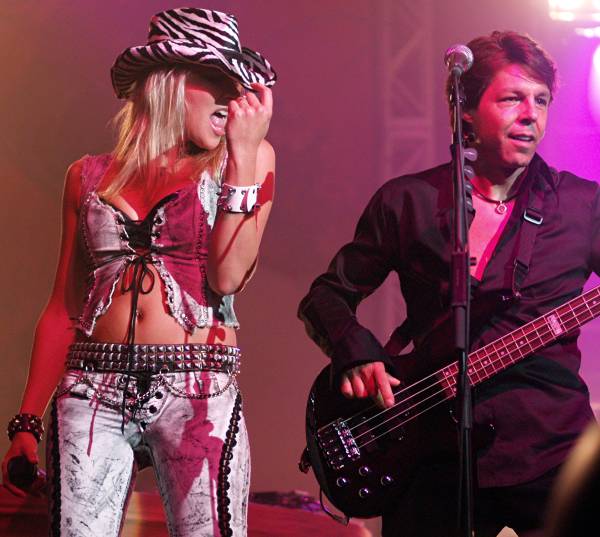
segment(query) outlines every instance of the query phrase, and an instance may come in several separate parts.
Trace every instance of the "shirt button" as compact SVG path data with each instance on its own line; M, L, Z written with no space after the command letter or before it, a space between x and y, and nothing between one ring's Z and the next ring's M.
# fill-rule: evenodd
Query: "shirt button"
M156 406L152 405L148 409L151 414L155 414L157 411L157 410Z
M157 392L155 395L156 398L158 399L162 399L163 395L162 392Z

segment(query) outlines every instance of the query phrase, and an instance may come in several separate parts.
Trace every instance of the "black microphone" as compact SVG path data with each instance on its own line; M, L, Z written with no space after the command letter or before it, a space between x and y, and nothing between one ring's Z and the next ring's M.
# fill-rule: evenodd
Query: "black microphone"
M467 46L460 44L455 44L447 49L444 56L444 61L450 73L460 76L465 72L470 69L473 64L474 59L472 51Z
M38 477L38 469L37 464L31 463L25 456L18 456L11 458L8 462L8 476L11 483L19 488L23 490L28 490Z

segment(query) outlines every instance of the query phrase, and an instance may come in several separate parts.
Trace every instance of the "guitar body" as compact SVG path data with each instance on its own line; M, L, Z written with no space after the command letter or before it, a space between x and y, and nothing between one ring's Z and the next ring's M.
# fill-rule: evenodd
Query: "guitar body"
M340 395L338 386L330 387L330 367L326 367L314 381L307 404L306 425L307 446L300 464L300 469L306 472L311 465L323 491L332 503L346 515L366 518L380 515L399 500L410 485L419 467L430 462L457 458L457 429L452 414L452 406L456 393L457 364L448 354L451 325L446 318L434 325L419 347L419 356L412 354L394 358L395 374L403 384L394 390L395 403L391 408L383 410L375 406L370 399L350 400ZM559 338L573 332L585 323L600 316L600 285L469 354L467 372L470 384L476 386ZM483 296L472 304L471 327L490 320L498 309L511 303L509 296L500 292ZM473 445L475 449L489 443L493 426L473 430Z
M396 412L384 412L369 399L347 399L337 390L332 390L329 383L330 367L325 367L313 384L308 400L306 420L307 452L312 467L324 493L335 506L348 516L366 518L378 516L396 501L409 486L418 468L429 461L456 459L457 431L450 402L444 402L429 412L402 425L402 415L398 416ZM344 430L339 430L346 420L359 414L361 418L353 423L351 437L345 437L348 443L344 443ZM407 362L416 359L409 354L406 358L397 358L400 378L409 379L403 369L413 370L411 366L403 368L402 359ZM359 455L352 458L347 456L358 436L358 443L370 442L359 449ZM394 430L378 439L379 430L375 425L382 422ZM334 468L328 461L328 449L333 459L341 457L340 468ZM327 426L336 422L339 428Z
M457 422L453 415L454 389L457 367L449 354L452 325L450 317L446 316L434 325L419 355L415 353L393 357L395 376L402 381L402 386L395 390L395 405L390 409L384 410L374 405L371 399L346 399L336 387L330 387L330 366L324 368L313 383L307 403L306 424L307 447L301 467L306 469L311 466L323 491L334 506L350 517L368 518L380 515L397 501L410 485L419 467L434 461L458 460L457 437ZM472 304L472 326L477 326L489 319L493 312L510 304L508 294L499 292L485 295ZM473 430L473 446L482 447L491 441L493 429L492 425Z

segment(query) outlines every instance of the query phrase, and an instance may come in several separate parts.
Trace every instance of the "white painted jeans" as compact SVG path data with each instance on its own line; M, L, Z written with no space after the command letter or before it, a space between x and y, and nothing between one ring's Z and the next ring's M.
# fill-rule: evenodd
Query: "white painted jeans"
M250 464L247 434L241 408L241 398L236 384L225 373L205 372L168 373L148 376L145 383L131 376L127 389L127 409L123 420L121 409L126 382L123 373L96 373L68 370L59 387L53 404L47 451L47 466L50 479L50 536L55 537L117 537L123 524L124 514L137 469L149 463L153 466L164 505L170 537L246 536Z

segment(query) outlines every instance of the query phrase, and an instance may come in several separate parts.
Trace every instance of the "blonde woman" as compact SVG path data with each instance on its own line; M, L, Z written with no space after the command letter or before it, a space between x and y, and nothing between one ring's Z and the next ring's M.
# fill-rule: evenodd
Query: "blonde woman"
M119 140L111 155L86 156L69 167L65 185L62 244L55 286L37 327L29 375L20 411L8 425L11 446L3 462L3 483L16 494L25 494L9 480L9 461L22 460L37 463L37 445L43 433L41 418L54 391L47 454L47 467L50 479L51 535L117 537L136 470L152 463L166 510L170 536L245 536L249 472L249 450L236 379L240 358L235 331L238 326L232 299L252 275L272 201L275 159L273 149L265 140L272 112L271 90L277 76L262 55L240 46L236 18L223 13L193 8L179 8L158 13L151 21L148 44L125 49L112 68L112 81L117 96L128 100L118 116Z

